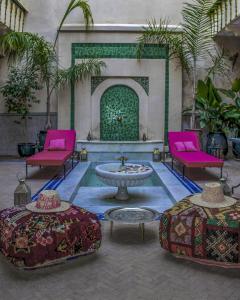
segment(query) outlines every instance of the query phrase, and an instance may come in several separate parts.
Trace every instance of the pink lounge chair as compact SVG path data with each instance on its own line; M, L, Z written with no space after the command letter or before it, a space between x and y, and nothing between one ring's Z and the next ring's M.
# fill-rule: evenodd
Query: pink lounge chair
M44 150L26 159L26 178L28 175L28 165L33 166L63 166L64 174L64 179L66 172L65 164L69 158L71 158L74 151L76 139L76 134L75 130L48 130L44 146ZM56 142L56 140L64 141L58 150L53 148L51 151L49 148L52 143ZM72 168L73 166L73 158L72 160Z
M183 166L183 178L185 174L185 167L191 168L195 168L216 167L221 168L221 178L222 176L222 172L224 161L206 153L201 150L199 138L196 132L168 132L169 145L169 149L172 157L172 169L174 160L180 162ZM188 151L181 149L182 150L177 149L176 142L192 142L195 149L192 151Z

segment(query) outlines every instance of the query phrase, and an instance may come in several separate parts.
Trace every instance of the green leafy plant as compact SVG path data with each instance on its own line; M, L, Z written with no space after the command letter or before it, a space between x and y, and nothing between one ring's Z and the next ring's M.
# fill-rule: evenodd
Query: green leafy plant
M3 53L8 56L11 62L16 62L31 70L34 70L35 75L46 89L46 106L47 118L45 126L45 130L51 128L50 109L53 92L62 87L80 80L83 80L92 75L97 76L101 75L101 70L105 67L105 63L101 60L95 59L84 60L75 65L65 69L61 68L56 51L56 43L62 26L67 17L74 9L79 8L82 10L84 17L86 27L93 23L90 7L86 0L71 0L64 15L59 27L54 44L47 41L41 36L27 32L11 32L6 34L0 38L0 48Z
M222 132L225 127L225 118L224 114L225 110L225 104L219 93L218 89L214 85L211 78L207 77L206 81L199 80L197 86L196 109L199 115L200 127L206 129L210 132Z
M226 116L228 124L229 129L235 132L236 137L240 137L240 79L238 78L233 81L230 89L219 89L220 92L229 99L230 99L231 102L227 104L227 111Z
M207 77L205 81L199 80L197 87L197 95L196 108L199 115L200 123L200 127L206 129L210 132L223 132L227 134L231 131L236 131L236 135L239 135L240 131L240 97L239 99L240 91L240 80L238 79L234 81L230 90L219 89L215 87L211 78ZM227 97L232 99L230 102L223 99L223 95L226 95Z
M212 0L195 0L190 3L185 3L182 12L183 21L181 24L181 33L177 27L177 29L170 27L168 21L164 19L160 20L159 24L154 20L149 22L148 27L144 28L144 32L139 39L138 55L141 59L141 54L146 43L155 43L161 45L168 45L170 59L178 58L183 68L186 72L192 84L192 103L193 103L191 111L191 128L195 127L196 104L197 92L197 84L199 77L199 71L202 67L202 62L207 60L212 62L211 68L214 66L210 73L216 72L218 67L221 65L221 59L216 59L215 56L221 57L221 54L215 49L211 34L211 21L208 15L209 10L212 5Z
M27 118L30 111L32 107L33 103L40 103L36 96L36 91L41 90L41 84L40 86L38 80L35 76L35 71L34 73L31 69L31 73L28 69L21 67L12 67L9 73L7 82L2 86L0 90L3 95L3 100L4 98L6 108L9 113L15 113L20 115L21 121L24 121L25 127L25 137L26 135L26 128ZM19 124L20 122L15 121Z
M84 17L84 21L87 30L90 25L93 25L93 19L91 9L89 4L88 1L84 0L71 0L68 5L68 6L60 23L59 27L57 31L57 34L55 39L54 46L55 47L62 27L66 19L75 9L80 9L82 12Z

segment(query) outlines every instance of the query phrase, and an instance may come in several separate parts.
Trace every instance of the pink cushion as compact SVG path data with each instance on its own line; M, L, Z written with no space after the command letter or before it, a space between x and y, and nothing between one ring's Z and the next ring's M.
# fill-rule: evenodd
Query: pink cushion
M172 155L179 153L176 149L175 145L173 145L177 142L185 142L192 141L195 146L199 152L201 150L199 138L196 132L169 132L168 134L169 148Z
M62 151L66 150L65 139L52 139L51 141L50 139L48 150L53 151Z
M44 146L44 150L48 150L49 145L51 140L58 139L65 139L65 146L66 146L65 150L74 151L76 138L76 134L75 130L48 130Z
M186 151L191 152L193 152L198 151L196 147L195 146L192 141L185 141L184 143L186 150Z
M71 151L44 151L37 153L34 155L26 159L28 160L26 161L28 165L32 165L51 166L62 166L66 160L67 160L71 157L72 153Z
M200 151L195 151L197 152L181 152L175 153L174 157L185 165L189 167L219 167L223 166L223 160L217 158L204 152Z
M186 150L185 146L183 142L177 141L179 142L175 142L174 145L176 149L176 151L181 152L187 151Z

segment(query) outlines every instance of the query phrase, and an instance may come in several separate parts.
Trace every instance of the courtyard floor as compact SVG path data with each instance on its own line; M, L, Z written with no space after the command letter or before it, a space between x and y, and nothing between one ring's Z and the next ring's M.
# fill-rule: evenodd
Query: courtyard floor
M190 299L201 300L220 299L239 300L240 270L228 270L198 265L193 263L176 259L160 248L158 237L158 222L146 226L146 239L142 242L137 226L115 226L113 237L110 237L109 226L108 222L102 222L103 236L103 243L97 254L79 259L66 264L35 271L17 271L0 256L0 300L42 299L75 300L81 299L102 300L108 300L122 299L127 300L144 299L151 300ZM13 193L17 184L16 175L20 171L24 174L25 169L24 162L20 160L0 160L0 210L13 205ZM31 178L28 182L34 194L49 179L53 176L56 170L35 168L31 170ZM186 175L202 186L205 181L215 181L220 170L208 169L206 171L196 170ZM234 185L240 182L239 170L240 162L229 160L225 162L224 175L229 177L229 185Z

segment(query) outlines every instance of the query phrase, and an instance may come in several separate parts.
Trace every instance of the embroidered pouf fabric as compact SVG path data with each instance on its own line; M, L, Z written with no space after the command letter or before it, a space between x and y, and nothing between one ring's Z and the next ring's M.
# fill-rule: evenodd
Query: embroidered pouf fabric
M40 267L57 263L77 256L90 254L95 252L100 247L101 241L101 225L95 215L81 208L72 205L67 211L56 213L35 213L22 208L13 207L0 212L0 249L3 255L13 264L18 267L28 269Z
M240 204L236 204L232 206L223 208L205 208L192 204L189 199L184 199L178 203L172 208L163 213L160 224L160 241L162 248L172 253L181 258L184 258L208 265L213 265L225 267L240 267Z

